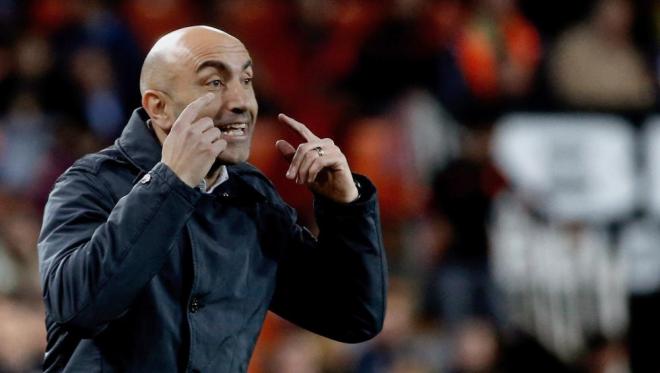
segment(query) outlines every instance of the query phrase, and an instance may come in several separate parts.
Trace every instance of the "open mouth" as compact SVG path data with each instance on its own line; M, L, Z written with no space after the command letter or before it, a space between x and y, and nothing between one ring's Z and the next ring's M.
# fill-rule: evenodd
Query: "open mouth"
M235 137L240 137L245 135L247 131L247 123L238 122L236 123L231 123L219 126L219 128L224 136Z

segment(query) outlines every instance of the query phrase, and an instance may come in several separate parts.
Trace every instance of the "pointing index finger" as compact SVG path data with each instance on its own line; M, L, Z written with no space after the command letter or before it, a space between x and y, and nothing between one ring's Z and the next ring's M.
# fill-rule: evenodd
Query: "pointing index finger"
M309 142L319 140L319 138L302 123L297 121L290 117L284 114L280 113L277 118L288 125L302 136L306 140Z
M209 103L213 98L214 94L209 92L199 97L187 105L184 109L180 114L176 122L185 123L189 124L196 120L199 114L203 107Z

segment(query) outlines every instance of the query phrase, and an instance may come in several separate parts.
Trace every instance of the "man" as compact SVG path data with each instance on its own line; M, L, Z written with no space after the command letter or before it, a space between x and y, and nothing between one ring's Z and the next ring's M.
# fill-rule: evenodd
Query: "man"
M136 110L115 145L79 160L59 178L47 202L39 245L39 254L48 336L45 371L228 372L245 371L267 309L309 330L343 342L361 342L379 333L384 317L386 270L374 187L364 176L352 175L344 155L330 139L319 139L304 125L282 114L279 118L305 140L296 148L281 139L275 147L291 162L285 176L309 187L315 195L315 212L320 231L318 239L296 224L296 213L280 199L269 180L246 162L258 110L252 86L253 71L249 54L239 40L219 30L199 25L174 31L158 41L145 59L141 76L142 108Z

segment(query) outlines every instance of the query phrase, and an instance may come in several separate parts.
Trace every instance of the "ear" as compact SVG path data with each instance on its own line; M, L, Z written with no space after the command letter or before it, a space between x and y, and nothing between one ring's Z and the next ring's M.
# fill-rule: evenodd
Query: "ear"
M168 97L163 92L156 90L146 90L142 96L142 106L148 114L151 119L151 122L153 126L167 133L168 133L174 121L171 111L171 104Z

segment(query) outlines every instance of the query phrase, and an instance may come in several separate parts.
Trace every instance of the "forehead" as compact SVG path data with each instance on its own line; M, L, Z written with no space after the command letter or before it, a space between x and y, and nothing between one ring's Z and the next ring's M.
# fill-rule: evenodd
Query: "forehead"
M209 37L197 38L187 41L185 57L187 64L194 71L198 71L201 66L216 66L204 64L210 61L216 61L221 62L228 68L241 70L250 59L249 53L245 47L239 40L229 36L220 34Z

